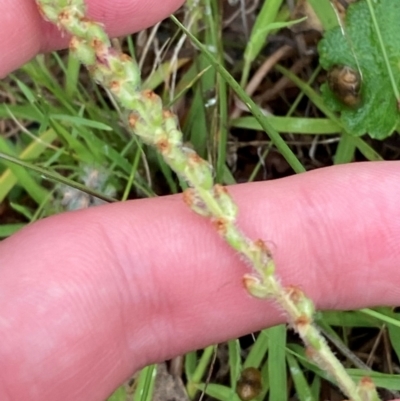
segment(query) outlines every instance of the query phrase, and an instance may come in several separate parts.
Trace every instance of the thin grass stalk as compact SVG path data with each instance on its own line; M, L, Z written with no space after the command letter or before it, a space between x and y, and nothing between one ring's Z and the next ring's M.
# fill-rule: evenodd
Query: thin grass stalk
M252 241L240 230L236 223L238 210L226 187L214 184L212 166L206 161L202 159L191 149L184 146L182 134L179 128L177 117L171 111L164 109L160 98L153 91L141 89L140 72L134 60L113 47L101 24L94 22L86 17L86 8L83 0L36 0L40 11L44 18L54 23L62 30L71 33L70 49L87 67L96 82L104 86L127 112L127 121L132 132L141 138L143 142L156 148L170 167L189 184L189 189L184 192L183 199L193 211L205 217L209 218L218 232L252 269L251 273L245 275L243 279L245 288L253 297L273 299L285 311L289 325L297 331L305 343L308 357L333 377L343 392L353 401L372 401L379 400L374 385L370 379L364 377L357 386L331 350L313 322L314 308L313 302L297 287L291 286L284 288L275 274L275 264L271 253L262 239Z

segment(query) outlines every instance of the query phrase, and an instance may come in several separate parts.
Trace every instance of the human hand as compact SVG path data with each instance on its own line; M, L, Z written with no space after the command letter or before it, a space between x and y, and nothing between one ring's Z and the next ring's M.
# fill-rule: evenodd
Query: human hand
M60 215L34 224L0 244L0 400L81 400L102 400L135 370L147 364L282 322L284 316L269 303L251 298L240 283L247 268L217 235L209 223L187 209L178 195L162 198L121 203ZM240 207L240 226L253 238L262 238L273 244L279 274L285 283L301 286L315 301L319 308L344 309L379 305L398 305L400 298L400 273L397 268L399 257L400 219L396 218L399 199L398 162L368 163L324 169L278 181L235 186L229 188ZM2 71L14 68L21 60L16 60ZM179 2L169 2L170 12ZM52 46L60 44L56 38Z

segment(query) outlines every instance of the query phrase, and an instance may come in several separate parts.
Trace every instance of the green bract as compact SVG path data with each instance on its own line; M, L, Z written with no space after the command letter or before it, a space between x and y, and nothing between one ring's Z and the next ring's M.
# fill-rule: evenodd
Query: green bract
M345 22L343 27L338 26L326 32L319 45L320 63L327 71L335 65L345 65L361 72L362 79L360 96L361 100L359 107L351 108L341 103L333 94L327 84L322 85L321 89L327 105L341 114L341 120L347 132L356 137L368 133L372 138L383 139L391 135L394 130L400 125L400 115L398 103L385 59L384 52L379 41L379 34L373 22L373 18L367 0L361 0L349 6ZM379 0L371 2L387 57L394 80L394 85L399 89L400 83L400 1L394 0Z

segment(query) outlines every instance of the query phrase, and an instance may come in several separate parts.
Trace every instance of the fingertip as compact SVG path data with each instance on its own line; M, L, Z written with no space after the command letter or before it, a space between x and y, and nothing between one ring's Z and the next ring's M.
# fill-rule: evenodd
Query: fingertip
M0 1L0 51L2 55L0 66L0 79L4 76L32 58L41 49L42 27L41 18L36 7L35 2L24 0L19 1L11 0Z
M5 0L0 3L0 50L2 54L2 60L0 66L0 78L4 76L32 58L38 53L59 49L67 46L67 36L60 33L55 26L43 20L38 11L35 1L29 0ZM111 2L106 0L87 0L88 8L88 15L95 20L104 24L108 33L114 37L128 34L148 27L165 18L174 11L182 4L184 0L173 0L165 1L153 0L149 1L137 0L115 0Z

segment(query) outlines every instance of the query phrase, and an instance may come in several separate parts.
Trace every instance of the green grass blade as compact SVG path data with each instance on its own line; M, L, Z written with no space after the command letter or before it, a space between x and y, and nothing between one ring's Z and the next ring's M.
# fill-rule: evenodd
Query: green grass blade
M305 172L305 168L304 167L280 135L271 125L268 120L268 119L254 102L244 91L226 69L221 66L215 58L206 48L206 47L197 40L173 15L171 18L179 27L182 30L188 35L197 47L203 52L214 67L221 75L238 96L247 106L249 110L257 120L286 160L296 173Z
M19 159L11 155L4 153L0 151L0 160L5 164L9 165L12 172L19 178L22 175L18 169L18 174L15 173L15 168L21 169L25 174L26 173L25 169L31 170L41 175L42 178L48 179L58 183L64 184L76 189L80 190L88 194L103 200L107 202L116 202L117 200L113 198L98 192L81 184L71 180L53 171L46 169L40 167L36 165ZM39 195L43 197L39 203L41 203L50 197L50 193L45 190L41 187L37 189L34 186L32 190L41 190L45 192ZM1 138L0 140L0 146L1 144ZM34 200L35 198L31 195ZM19 179L19 184L21 181Z
M229 361L230 371L230 384L232 389L235 389L237 380L239 378L242 367L240 354L241 350L239 340L232 340L228 342Z
M320 20L324 30L328 30L338 26L339 23L337 15L330 1L328 0L308 0L313 9Z
M269 401L282 401L287 400L287 385L286 354L286 325L278 325L267 330L269 341L268 362L269 382L270 388L269 397Z
M256 368L260 367L263 360L264 359L268 349L269 343L268 330L262 330L259 334L248 355L244 363L244 368L250 367L254 367Z
M377 21L373 5L371 0L367 0L367 2L371 17L376 37L378 38L379 45L381 50L384 63L386 67L387 73L390 79L393 91L395 96L397 100L397 104L400 104L400 95L394 75L392 67L390 63L379 25Z
M134 394L133 401L151 401L154 388L155 381L157 370L157 365L150 365L141 370L139 377L135 380L137 380L137 385L136 390Z
M290 373L293 380L297 396L300 401L318 401L318 399L313 397L312 391L308 384L303 372L299 365L297 361L293 356L288 353L286 357L288 364Z
M10 175L6 176L2 175L3 180L8 180L8 188L3 189L1 190L3 197L8 193L7 189L10 190L10 184L14 181L14 185L18 184L23 187L26 191L36 203L40 204L50 197L50 195L48 191L36 182L36 180L23 168L21 163L17 164L10 162L13 158L15 153L11 146L4 138L0 136L0 162L6 166L17 180L16 183L14 180ZM7 155L11 155L8 158Z
M257 16L255 23L254 23L250 37L244 53L244 65L240 86L244 87L248 79L251 65L266 43L268 34L272 31L273 27L270 26L275 20L277 16L283 0L270 0L268 1L264 1L260 11Z
M334 159L334 164L342 164L349 163L353 161L356 148L354 142L350 136L346 134L342 134L342 136L339 142Z
M56 138L56 133L52 130L47 130L40 135L37 139L30 144L18 155L21 160L33 160L40 156ZM18 178L9 167L8 169L3 172L0 177L0 202L2 202L14 186L18 183Z
M319 135L338 134L342 128L336 122L326 118L315 118L293 117L269 116L267 118L274 129L280 132L284 132L309 135ZM231 127L255 130L263 130L260 124L253 116L247 116L236 119L231 122Z
M4 224L0 225L0 238L6 238L15 233L24 227L25 227L26 224L21 223L18 223L14 224Z

